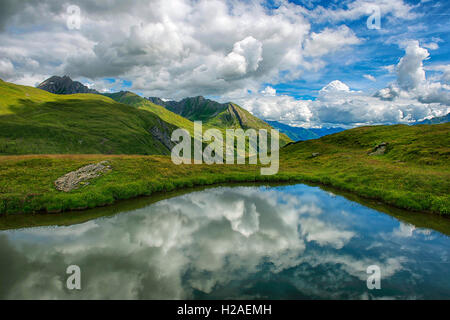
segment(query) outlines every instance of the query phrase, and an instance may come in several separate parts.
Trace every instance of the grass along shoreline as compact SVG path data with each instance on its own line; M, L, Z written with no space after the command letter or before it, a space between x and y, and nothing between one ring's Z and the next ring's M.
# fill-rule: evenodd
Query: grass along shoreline
M449 164L450 146L450 124L410 126L401 125L361 127L321 138L292 144L280 150L280 169L278 174L270 176L260 176L260 165L174 165L169 156L113 155L42 155L0 156L0 214L44 212L57 212L90 208L112 204L119 200L190 187L232 182L305 182L318 183L352 193L364 198L377 200L392 206L409 210L437 213L443 215L450 215L450 168ZM56 190L53 183L59 177L88 164L97 163L107 159L114 170L93 180L87 185L67 193ZM368 156L368 152L382 141L388 142L388 151L385 155ZM312 153L321 153L316 157L311 157Z
M348 184L338 176L331 176L318 172L310 173L287 170L271 176L264 176L260 175L258 166L238 165L233 165L227 170L228 165L213 166L201 165L187 165L185 170L179 170L179 177L166 173L167 168L171 166L170 157L140 156L107 156L103 155L69 156L44 156L40 156L11 157L0 157L0 168L13 167L13 171L19 171L25 181L27 177L32 178L24 168L24 164L42 165L42 161L47 162L45 173L41 172L40 178L43 183L39 185L38 192L14 193L7 196L0 195L0 214L48 212L52 213L74 210L80 210L113 204L117 201L143 196L147 196L160 192L169 192L199 186L218 185L226 183L267 182L313 183L352 193L360 197L379 201L398 208L410 210L448 215L448 197L438 197L395 188L382 190L368 186L364 187L356 182ZM92 181L87 185L67 193L54 190L53 181L56 176L49 171L62 172L64 167L71 171L88 164L97 162L107 160L111 163L113 171ZM143 170L131 171L136 164L149 167ZM30 192L37 190L32 187L38 185L34 183L28 188ZM160 174L167 179L159 177L154 178L155 172ZM145 174L139 178L139 172Z
M104 218L108 218L120 213L124 213L143 208L157 202L195 192L202 191L219 187L271 187L290 186L297 183L281 182L237 182L235 183L224 183L201 186L188 187L166 192L156 192L149 196L140 196L133 198L115 201L113 205L100 206L93 208L82 210L74 210L56 213L14 214L4 215L0 215L0 230L8 230L37 227L54 226L68 226L83 223L93 219ZM303 182L301 183L313 187L317 187L323 190L378 211L385 213L407 224L411 224L418 228L423 228L435 230L450 237L450 220L448 216L421 212L413 212L387 205L377 200L363 198L353 193L341 190L334 187L316 183Z

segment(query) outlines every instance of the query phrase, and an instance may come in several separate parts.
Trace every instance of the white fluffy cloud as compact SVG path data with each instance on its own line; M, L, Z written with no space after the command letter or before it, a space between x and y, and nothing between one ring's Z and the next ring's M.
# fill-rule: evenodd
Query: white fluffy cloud
M428 51L420 46L416 40L407 43L404 55L393 69L396 71L397 80L388 87L377 91L374 95L359 91L354 91L341 81L337 80L331 82L320 90L316 100L299 100L283 95L279 96L262 94L258 94L248 98L243 98L239 101L242 104L257 116L267 119L281 120L296 125L308 126L321 124L351 126L366 124L397 123L407 123L432 117L446 115L450 110L450 87L446 82L449 72L448 66L437 66L433 68L442 74L437 78L443 82L427 80L422 62L430 57Z
M14 75L14 67L10 60L8 59L1 59L0 57L0 77L7 78L8 78Z
M397 66L397 81L400 87L405 90L409 90L414 89L426 82L425 71L423 68L423 60L428 59L429 55L428 51L425 49L420 47L418 41L411 41L407 46L405 50L405 56L401 58Z
M233 44L233 50L224 58L219 67L220 72L219 73L225 80L243 76L250 72L254 72L259 68L259 63L263 60L262 55L262 43L251 36L248 37Z
M245 2L232 0L200 0L195 2L187 0L145 0L135 1L132 6L124 5L122 1L114 0L107 3L75 0L70 3L81 8L80 30L69 30L66 25L70 15L66 11L67 5L55 0L36 1L28 0L19 4L14 1L5 0L4 6L9 12L0 28L0 55L11 62L15 72L2 72L1 77L5 80L23 84L32 84L53 74L60 75L67 74L75 78L84 79L95 86L104 77L127 79L133 83L132 89L147 95L175 98L197 95L229 96L236 93L245 94L249 91L258 92L262 83L277 83L298 78L304 70L318 69L326 65L322 57L361 42L345 24L335 28L326 28L319 32L311 33L311 26L303 7L284 1L279 1L279 7L270 10L260 1ZM31 66L23 62L30 58L37 63ZM9 29L20 28L23 32L14 34ZM97 90L106 90L102 84Z
M320 21L324 21L325 20L337 22L349 20L354 20L374 13L374 9L379 10L381 16L390 18L391 17L411 20L417 17L417 13L411 12L415 5L410 5L401 0L357 0L347 4L346 9L339 9L335 10L319 6L310 11L306 11L308 15Z
M272 88L274 87L267 86L264 90L261 91L262 94L266 96L276 96L276 89Z
M319 92L321 96L326 98L329 94L337 94L348 93L351 91L349 87L345 84L342 82L338 80L334 80L322 88Z
M348 46L360 43L361 41L354 33L351 29L344 25L343 25L335 29L331 29L327 28L322 31L323 32L317 33L312 32L309 38L306 39L304 45L304 52L305 56L312 57L319 57L331 53L338 51L338 50Z
M406 45L404 58L403 56L396 67L397 76L397 80L388 87L379 91L374 95L385 100L389 100L393 101L398 98L411 99L424 104L438 104L444 113L447 112L450 105L450 87L446 80L448 70L444 67L438 68L438 71L443 71L442 77L437 81L427 80L425 70L422 62L429 59L429 52L420 46L418 41L409 41Z
M67 74L76 78L88 78L91 83L103 77L125 78L133 83L132 89L148 95L177 98L195 95L220 95L236 91L258 90L261 83L278 81L282 78L296 77L303 67L302 44L310 30L310 24L302 13L301 7L283 0L277 9L269 10L259 1L244 2L240 1L202 0L197 1L181 0L141 0L125 6L122 1L115 0L104 3L75 0L70 3L81 8L81 29L69 30L66 25L69 16L66 12L66 6L55 0L38 1L26 1L19 5L7 0L11 9L0 37L0 55L10 60L17 70L14 75L3 75L5 80L18 82L23 78L41 74L43 81L48 74ZM18 61L29 56L39 62L39 69L27 68ZM12 34L8 28L22 28L25 32Z

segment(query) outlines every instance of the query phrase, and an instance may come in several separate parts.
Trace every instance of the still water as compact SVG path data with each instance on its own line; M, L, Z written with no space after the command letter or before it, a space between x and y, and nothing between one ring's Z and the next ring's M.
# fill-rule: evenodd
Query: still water
M424 299L437 298L450 299L450 238L443 233L403 222L389 215L318 188L304 185L271 187L258 186L246 187L219 187L190 193L159 201L138 209L124 210L118 214L68 226L49 226L0 231L0 299L217 299ZM66 285L66 268L70 265L78 265L81 271L81 290L67 290ZM367 285L367 266L378 265L381 272L381 289L368 290Z

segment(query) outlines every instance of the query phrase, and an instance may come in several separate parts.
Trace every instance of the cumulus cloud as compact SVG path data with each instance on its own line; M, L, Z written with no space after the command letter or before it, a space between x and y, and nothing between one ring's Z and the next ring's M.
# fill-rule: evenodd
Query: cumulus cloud
M14 67L10 60L8 59L1 59L0 57L0 78L8 78L14 75Z
M307 15L313 17L319 21L325 21L325 20L337 22L349 20L353 20L368 16L374 12L374 9L379 10L381 16L405 19L410 20L417 18L420 15L412 11L415 6L405 3L401 0L380 0L376 1L366 0L357 0L347 4L346 9L339 9L335 10L321 6L318 6L312 10L307 11Z
M131 6L125 6L122 1L114 0L104 4L82 0L75 0L70 3L81 8L81 25L79 30L68 30L67 25L68 14L67 6L55 0L35 1L28 0L18 4L14 1L4 1L4 7L9 13L7 27L0 29L1 56L9 60L15 68L15 73L4 74L5 80L20 83L31 83L28 79L41 77L41 81L51 74L67 74L74 78L88 79L94 85L104 77L125 78L133 83L132 89L148 95L175 98L197 95L229 96L233 93L244 94L249 91L259 91L261 83L275 83L285 80L297 79L304 70L318 69L327 65L322 57L361 42L352 31L344 25L336 28L326 28L319 32L310 33L311 26L303 7L281 0L278 7L269 9L260 1L244 2L240 1L202 0L198 1L180 0L167 1L159 0L137 1ZM38 63L38 67L26 66L21 60L31 58ZM23 32L14 35L10 30L19 27Z
M262 94L256 94L249 98L243 98L239 101L242 104L257 116L267 119L281 120L290 124L306 126L317 125L333 125L353 126L367 124L409 123L432 117L446 115L450 110L450 88L448 84L449 70L448 66L442 65L432 67L433 70L438 72L437 81L427 80L423 62L429 58L429 52L420 46L418 41L411 41L406 44L405 53L397 65L391 68L396 75L396 80L387 87L377 91L374 95L366 92L351 90L343 81L335 80L324 86L319 92L316 100L299 100L285 95L269 96Z
M430 56L428 51L420 46L418 41L410 41L406 43L405 54L400 60L396 67L397 80L388 87L377 92L374 96L393 101L398 98L417 100L419 103L428 104L436 104L436 106L441 108L443 115L447 113L450 105L450 86L446 83L447 71L445 67L437 69L443 71L442 78L443 82L427 80L425 69L423 65L423 61L428 60Z
M260 84L298 75L302 66L302 44L310 29L310 23L305 19L300 6L284 1L280 2L280 7L269 10L260 2L205 0L196 1L182 0L165 1L161 0L135 1L131 7L118 0L102 3L80 0L75 0L70 3L81 8L81 29L69 30L66 25L68 17L67 6L55 0L46 0L41 2L26 1L19 4L7 1L11 14L8 20L8 26L0 34L1 47L0 54L11 61L17 70L15 76L8 76L6 80L18 82L21 78L42 74L42 81L49 74L67 74L75 78L88 78L92 83L103 77L121 77L133 82L133 89L148 95L178 98L195 95L220 95L238 90L258 90ZM38 70L28 69L17 61L25 57L33 57L40 65ZM24 31L15 35L9 31L15 27Z
M351 29L344 25L343 25L335 29L331 29L327 28L322 31L323 32L317 33L312 32L309 38L305 40L304 47L304 52L305 56L310 57L318 57L335 52L347 46L357 44L361 42Z
M426 79L425 76L425 72L423 68L423 61L429 57L429 52L425 49L420 47L418 41L411 41L407 46L405 50L405 56L401 58L397 66L397 82L402 89L407 90L415 89L416 88L424 83Z
M286 95L268 95L266 92L261 94L254 94L249 97L233 97L232 100L241 105L256 116L268 120L301 121L307 123L313 120L313 113L310 107L311 100L298 100L293 97Z
M235 43L232 51L224 58L219 67L220 74L225 79L231 79L234 77L241 77L249 72L253 72L257 70L262 59L262 43L254 38L250 36Z
M338 80L334 80L322 88L319 92L321 96L325 97L329 94L337 93L340 94L344 93L348 93L350 92L350 88L344 83Z
M267 86L264 90L261 91L262 94L266 96L276 96L276 89L272 88L274 87Z

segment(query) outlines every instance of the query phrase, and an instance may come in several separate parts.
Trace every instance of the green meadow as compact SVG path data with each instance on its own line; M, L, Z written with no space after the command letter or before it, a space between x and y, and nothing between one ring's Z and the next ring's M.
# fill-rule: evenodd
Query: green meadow
M68 153L83 154L89 153L110 154L170 154L170 150L148 132L149 128L157 127L162 132L169 132L175 128L172 124L163 122L153 113L116 102L109 98L101 95L91 94L57 95L35 88L10 84L0 80L0 154L64 154Z
M188 187L231 182L263 182L267 181L302 182L312 182L330 186L403 209L436 213L446 215L450 214L450 187L449 152L450 124L415 126L383 126L361 127L318 139L291 144L280 150L280 169L277 175L261 176L257 165L174 165L169 156L107 155L32 155L0 157L0 213L7 213L48 211L53 212L90 208L114 203L118 200ZM113 170L94 180L88 185L67 193L57 191L53 183L57 178L82 166L108 159ZM369 156L368 152L381 141L389 142L389 150L385 155ZM312 158L316 152L321 154Z

